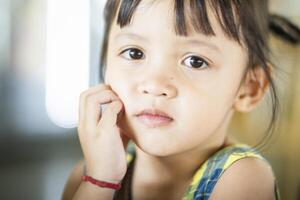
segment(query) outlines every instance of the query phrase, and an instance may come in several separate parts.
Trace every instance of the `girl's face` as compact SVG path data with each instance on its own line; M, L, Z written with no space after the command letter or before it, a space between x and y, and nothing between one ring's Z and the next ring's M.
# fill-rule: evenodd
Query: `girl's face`
M217 36L206 36L188 29L189 37L180 36L175 34L174 23L173 0L157 1L153 4L143 0L135 12L130 24L122 29L114 22L111 27L107 56L107 67L105 77L105 83L110 85L124 103L125 112L121 127L143 151L153 155L169 155L189 150L198 147L205 147L222 144L226 137L226 130L234 110L233 106L244 71L247 64L247 51L236 42L226 37L216 19L210 14L210 22ZM174 120L163 126L148 126L140 122L135 114L146 109L156 109L166 113Z

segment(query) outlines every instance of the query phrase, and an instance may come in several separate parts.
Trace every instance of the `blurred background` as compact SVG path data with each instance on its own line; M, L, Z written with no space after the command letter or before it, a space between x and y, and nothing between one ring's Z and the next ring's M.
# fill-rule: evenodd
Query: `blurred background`
M0 0L0 135L0 199L7 200L21 199L40 200L51 200L60 199L64 185L73 166L82 157L76 128L62 128L49 114L49 110L45 104L46 100L47 56L47 16L50 12L47 8L47 0ZM289 200L300 199L300 133L300 69L300 47L285 43L273 36L270 42L274 53L273 57L274 61L282 70L277 71L276 75L281 103L281 118L274 136L263 152L273 166L283 198ZM98 65L102 33L102 8L105 0L77 0L88 2L89 10L89 20L87 24L89 36L88 51L89 58L86 67L89 72L87 85L94 85L98 83ZM257 140L262 137L262 133L267 120L262 117L268 110L268 99L249 115L236 115L230 130L243 140L247 141L251 144L256 144ZM277 0L271 0L271 10L285 16L300 26L300 1L296 0L281 1ZM64 8L67 15L73 8L71 2ZM54 106L50 109L63 110L63 108ZM57 6L61 6L65 0L60 0ZM64 79L67 83L69 78L67 73ZM63 94L68 95L69 90L65 90ZM68 74L72 75L72 68Z

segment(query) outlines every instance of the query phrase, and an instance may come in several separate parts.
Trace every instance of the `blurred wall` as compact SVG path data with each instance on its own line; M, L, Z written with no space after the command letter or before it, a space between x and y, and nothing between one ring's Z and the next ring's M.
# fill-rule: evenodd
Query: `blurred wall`
M81 153L77 137L76 129L65 129L58 127L48 118L45 107L45 42L46 32L45 28L46 10L46 0L0 0L0 33L1 37L0 44L0 158L0 199L7 200L21 199L40 200L49 200L60 199L63 188L69 173L77 160L81 158Z

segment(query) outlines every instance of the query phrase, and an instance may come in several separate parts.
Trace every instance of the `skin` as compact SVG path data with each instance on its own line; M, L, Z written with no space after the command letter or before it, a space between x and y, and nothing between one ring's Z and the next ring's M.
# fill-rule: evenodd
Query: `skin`
M118 113L122 109L122 115L112 117L110 123L117 122L125 146L129 137L136 144L137 156L133 181L133 199L181 199L195 172L199 167L212 153L225 146L236 143L227 131L231 118L235 112L248 112L255 108L264 95L268 87L268 83L262 69L258 66L253 72L248 73L242 86L240 86L248 60L248 53L245 48L225 35L211 12L209 17L216 36L209 37L188 29L189 37L176 36L173 24L173 1L167 0L151 4L147 1L142 1L134 15L130 25L121 29L114 21L111 27L107 55L107 67L105 75L105 88L89 90L85 95L105 90L114 91L105 95L123 102L113 113ZM213 192L212 199L226 198L231 199L244 199L245 195L251 199L273 199L273 178L271 169L264 162L248 158L237 162L228 170L223 175ZM124 167L124 163L108 163L109 167L95 164L105 161L90 152L97 152L96 147L85 147L89 141L81 136L86 129L81 127L79 134L89 173L101 180L118 180L119 177L108 176L106 172L98 173L95 169L107 169L111 166ZM140 111L148 108L155 108L167 113L173 118L173 122L167 126L151 128L145 126L139 122L134 115ZM83 164L79 164L74 170L65 189L65 196L73 196L78 187L84 192L83 186L79 187L80 182L78 178ZM197 56L203 63L200 68L193 68L190 62L191 56ZM129 53L131 48L142 54L141 59L132 59ZM119 150L121 143L114 150L120 160L124 160L125 151ZM239 191L227 192L238 186L242 186ZM104 145L116 146L113 140L107 139L110 143ZM250 177L248 182L244 183L243 175ZM99 113L94 113L94 118L98 118ZM256 187L262 183L267 187ZM165 13L163 19L161 13ZM123 169L122 175L126 174Z

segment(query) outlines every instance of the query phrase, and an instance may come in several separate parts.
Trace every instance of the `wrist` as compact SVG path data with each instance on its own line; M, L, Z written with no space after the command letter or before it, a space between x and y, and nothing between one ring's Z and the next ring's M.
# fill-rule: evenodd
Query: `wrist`
M82 182L83 181L88 182L99 187L108 188L116 190L119 190L121 187L121 181L118 182L114 181L101 180L93 178L92 176L84 175L81 177Z
M94 171L90 169L89 168L88 170L86 165L84 165L83 174L83 176L88 176L92 177L97 180L102 180L108 182L114 183L116 184L121 182L123 178L123 175L122 177L116 174L116 173L109 175L111 174L106 171L105 173L100 173L103 172L104 172L104 170L100 170Z

